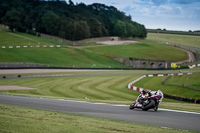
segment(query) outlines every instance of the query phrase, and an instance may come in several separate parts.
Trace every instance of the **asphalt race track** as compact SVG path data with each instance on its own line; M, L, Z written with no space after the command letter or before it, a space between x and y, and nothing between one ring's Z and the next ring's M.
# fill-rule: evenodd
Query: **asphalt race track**
M179 112L173 111L169 111L162 109L161 108L158 112L154 112L153 110L146 111L142 111L138 109L130 110L129 110L128 106L124 105L115 105L99 103L91 103L78 101L74 101L58 99L51 99L37 98L18 96L4 95L0 95L0 104L7 104L11 105L24 106L34 108L49 110L57 111L60 112L75 113L98 117L108 118L125 121L140 123L152 125L159 126L166 128L173 128L189 130L200 131L200 113Z

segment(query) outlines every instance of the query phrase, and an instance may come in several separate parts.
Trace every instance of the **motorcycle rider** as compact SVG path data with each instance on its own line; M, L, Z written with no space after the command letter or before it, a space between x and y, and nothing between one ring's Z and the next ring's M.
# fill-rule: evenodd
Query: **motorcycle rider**
M163 94L162 91L158 90L159 91L144 90L142 90L140 95L138 97L135 102L131 104L130 109L136 108L134 107L135 103L137 107L141 107L142 106L141 103L142 105L141 97L145 96L146 97L153 97L151 96L156 97L159 99L154 101L156 102L155 105L154 110L157 111L158 109L158 107L163 98Z

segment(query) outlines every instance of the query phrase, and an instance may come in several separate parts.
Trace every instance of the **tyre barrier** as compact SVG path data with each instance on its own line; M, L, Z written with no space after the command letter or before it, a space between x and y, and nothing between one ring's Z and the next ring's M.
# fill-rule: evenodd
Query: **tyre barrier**
M164 97L167 98L180 101L188 102L193 103L200 104L200 100L194 99L185 98L181 97L174 96L166 94L164 94Z
M179 76L187 74L188 75L193 74L190 72L186 73L179 73L167 74L169 73L161 74L148 74L144 75L133 81L128 84L128 89L132 89L131 90L142 92L140 91L146 90L146 89L135 86L134 85L135 83L146 77L154 77L169 76ZM196 99L192 99L180 97L175 96L166 94L164 94L164 97L167 98L175 100L187 102L200 104L200 100Z

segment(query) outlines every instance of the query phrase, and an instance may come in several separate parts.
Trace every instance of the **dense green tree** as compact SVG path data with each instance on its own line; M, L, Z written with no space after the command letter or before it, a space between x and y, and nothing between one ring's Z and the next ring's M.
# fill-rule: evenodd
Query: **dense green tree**
M71 30L72 32L71 28L73 27L73 23L70 19L66 18L62 18L61 20L60 18L60 27L59 34L58 35L63 38L65 38L71 40L72 40L72 35L71 37L72 33Z
M140 36L138 37L146 38L147 36L147 31L144 25L140 25L142 26L141 30L142 32Z
M127 33L126 29L126 25L123 21L119 20L118 19L115 23L114 28L114 32L113 30L114 35L122 37L126 37Z
M103 36L102 25L96 18L90 18L92 19L88 19L88 24L90 28L91 37L99 37Z
M126 22L125 25L126 23L126 36L129 37L134 37L137 31L135 27L135 26L130 23Z
M12 11L8 11L4 17L2 18L2 22L7 25L8 25L11 31L15 30L14 29L18 30L20 28L21 24L21 16L20 12L19 12L15 10L10 10Z
M82 21L78 20L77 22L77 19L74 23L74 30L75 32L74 33L73 40L79 40L83 39L88 38L91 36L90 29L87 23L87 21Z
M45 11L47 12L43 15L42 20L42 22L45 28L47 33L54 35L58 35L59 23L59 16L57 15L52 11Z

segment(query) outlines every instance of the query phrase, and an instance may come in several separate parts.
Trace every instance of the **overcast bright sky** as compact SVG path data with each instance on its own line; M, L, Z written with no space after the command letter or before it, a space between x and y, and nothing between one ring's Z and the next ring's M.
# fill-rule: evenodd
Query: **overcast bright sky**
M155 29L159 28L163 29L164 28L168 30L180 30L185 31L192 30L200 30L200 0L71 0L75 3L74 4L82 2L86 4L86 5L94 3L101 3L110 6L115 6L117 9L126 13L126 15L131 15L132 19L132 20L145 25L146 28L150 28Z

